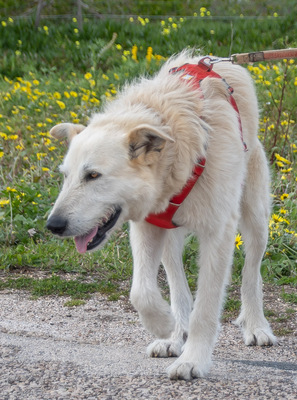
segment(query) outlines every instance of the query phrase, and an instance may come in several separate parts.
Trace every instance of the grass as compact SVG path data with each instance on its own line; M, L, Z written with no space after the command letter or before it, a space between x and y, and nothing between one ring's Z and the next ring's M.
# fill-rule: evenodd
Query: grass
M28 290L34 295L51 294L69 294L73 299L83 300L87 294L97 290L105 293L114 300L127 291L125 283L130 281L132 273L132 259L128 236L128 225L124 226L100 252L82 256L77 253L71 240L59 241L45 231L44 225L51 206L59 191L62 179L57 169L66 150L66 143L54 141L49 135L50 128L61 121L67 121L86 124L89 117L107 101L112 101L123 84L142 74L152 75L168 56L188 46L202 49L203 53L226 56L230 53L296 46L296 24L294 12L282 19L280 9L272 10L273 2L269 3L268 16L263 12L257 14L260 18L243 18L235 5L231 14L235 19L217 19L214 13L213 1L201 17L201 11L191 17L175 16L152 20L141 17L118 19L85 20L83 30L79 31L77 21L71 19L61 23L54 20L43 20L39 28L35 29L33 20L2 17L0 24L0 44L2 51L0 62L0 183L1 187L0 204L1 288L20 288ZM296 200L297 178L296 155L297 151L296 104L297 70L296 61L282 60L271 64L257 64L247 67L254 78L262 111L261 115L259 136L265 147L271 165L273 211L270 223L269 242L262 266L264 280L281 284L297 285L297 209ZM184 261L190 287L194 290L197 277L197 241L191 236L187 239ZM233 282L239 282L244 256L240 235L236 240L234 263ZM45 279L29 278L27 272L42 271L48 275ZM234 298L228 307L239 307ZM6 6L13 12L13 3L7 2ZM289 1L282 4L290 8ZM290 302L294 297L284 297ZM69 280L69 274L75 278Z

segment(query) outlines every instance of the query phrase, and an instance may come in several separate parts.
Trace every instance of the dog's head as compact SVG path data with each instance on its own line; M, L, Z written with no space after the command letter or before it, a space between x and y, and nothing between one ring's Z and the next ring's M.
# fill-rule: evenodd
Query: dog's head
M87 127L67 123L59 124L51 129L51 135L58 139L67 138L70 142L68 151L60 168L64 176L64 184L47 221L47 228L57 235L64 237L74 237L77 249L81 253L92 250L105 243L111 233L125 222L129 220L139 221L144 219L151 210L155 203L162 185L162 177L158 176L158 170L164 147L173 140L168 133L168 128L141 123L133 126L125 125L96 116Z

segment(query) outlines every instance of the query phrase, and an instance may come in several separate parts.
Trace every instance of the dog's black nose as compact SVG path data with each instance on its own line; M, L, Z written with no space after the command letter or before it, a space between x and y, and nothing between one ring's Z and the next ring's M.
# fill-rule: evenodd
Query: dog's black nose
M65 232L67 225L67 220L59 216L56 216L54 215L50 217L47 222L46 227L48 229L53 233L56 234L61 235Z

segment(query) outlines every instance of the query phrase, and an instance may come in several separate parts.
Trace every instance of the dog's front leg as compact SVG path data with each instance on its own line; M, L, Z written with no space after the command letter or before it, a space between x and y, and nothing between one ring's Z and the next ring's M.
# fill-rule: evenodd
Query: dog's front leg
M147 354L152 357L177 357L181 355L183 346L187 338L188 334L189 317L193 306L193 299L187 281L184 270L182 257L184 244L184 238L187 231L182 228L174 229L168 231L162 258L162 262L166 272L170 290L171 309L176 322L174 331L173 331L169 339L157 339L147 347Z
M190 317L189 330L189 334L182 353L180 357L168 368L168 374L171 379L181 379L188 380L205 376L209 371L211 364L211 358L218 331L220 314L223 301L224 291L232 262L232 258L236 226L235 221L229 223L220 233L213 231L210 233L205 232L199 237L200 247L200 264L197 295L194 303L194 307Z
M175 321L168 303L162 297L157 282L157 277L167 232L166 230L154 226L146 222L141 222L137 223L131 222L130 227L130 238L133 256L134 267L133 272L133 279L130 298L133 305L138 312L143 325L151 332L160 338L165 338L169 337L175 326Z

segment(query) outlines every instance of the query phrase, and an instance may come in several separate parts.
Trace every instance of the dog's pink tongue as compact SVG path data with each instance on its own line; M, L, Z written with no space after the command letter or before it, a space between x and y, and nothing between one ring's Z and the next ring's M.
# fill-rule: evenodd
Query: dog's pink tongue
M89 240L90 242L95 235L96 235L98 228L99 227L95 227L92 231L85 235L79 236L77 236L74 238L77 250L80 253L84 253L87 251L87 247Z

